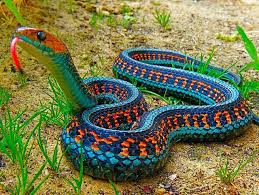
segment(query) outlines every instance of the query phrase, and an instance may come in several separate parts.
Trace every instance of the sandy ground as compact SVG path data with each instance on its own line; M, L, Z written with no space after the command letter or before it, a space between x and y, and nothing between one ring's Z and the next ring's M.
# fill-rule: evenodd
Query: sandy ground
M217 49L212 63L222 67L228 67L232 62L240 66L250 61L241 41L229 43L216 39L216 33L222 33L228 35L235 34L236 23L242 25L259 49L259 1L218 0L200 1L183 0L159 1L93 1L79 1L63 0L58 2L49 0L50 1L35 1L22 8L22 12L30 26L46 29L56 34L67 44L76 65L82 76L89 71L89 66L94 66L102 76L112 76L111 66L113 61L120 51L130 47L152 47L176 50L193 56L203 53L206 57L214 46ZM121 194L240 194L259 194L258 174L259 162L257 159L249 164L242 173L238 175L232 185L224 185L215 174L215 170L220 167L228 158L232 168L238 161L251 155L254 150L259 148L258 135L259 127L252 123L246 129L245 133L240 137L224 143L178 143L173 146L169 159L165 167L156 177L144 179L137 182L115 183ZM23 52L20 54L28 80L27 85L21 86L16 73L12 72L12 64L9 52L9 42L16 24L12 19L5 20L1 16L0 53L0 85L10 90L12 94L12 98L9 104L13 111L24 108L30 113L38 108L40 103L49 101L47 94L49 90L47 79L49 74L46 69L35 60ZM65 183L63 177L78 177L78 172L64 159L61 165L60 175L51 174L51 176L40 190L39 194L72 194L72 188ZM125 5L129 6L135 22L128 27L117 24L109 26L106 20L100 21L93 27L89 23L93 11L97 11L107 15L115 15L116 20L121 20L123 14L121 10ZM111 185L106 181L99 180L88 176L84 176L83 189L83 194L114 194ZM0 155L6 166L0 168L1 176L0 181L12 186L15 182L15 167L4 156ZM156 9L171 11L171 17L170 30L165 30L155 22L153 14ZM50 150L54 148L56 142L59 138L61 128L53 125L42 129L43 134L48 142ZM35 145L29 162L30 175L34 173L44 161L43 157L37 145ZM252 79L258 79L259 75L253 71L248 71L246 77ZM252 102L252 107L258 106L258 98ZM45 168L43 176L51 172ZM177 177L171 180L173 176Z

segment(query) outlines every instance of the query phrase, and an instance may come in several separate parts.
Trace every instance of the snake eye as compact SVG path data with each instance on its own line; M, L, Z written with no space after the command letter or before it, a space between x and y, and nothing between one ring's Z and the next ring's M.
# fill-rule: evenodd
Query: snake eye
M43 31L39 31L38 33L37 31L37 37L39 41L44 41L46 39L46 35Z

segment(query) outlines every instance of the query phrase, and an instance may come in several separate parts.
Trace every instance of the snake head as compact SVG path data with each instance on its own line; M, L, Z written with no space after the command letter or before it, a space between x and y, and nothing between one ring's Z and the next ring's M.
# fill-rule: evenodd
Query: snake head
M14 33L13 38L11 42L11 53L15 66L16 64L16 69L21 72L22 72L22 70L20 62L17 56L16 45L20 46L20 47L26 51L31 55L38 59L40 63L47 65L51 70L51 68L50 64L54 65L53 60L53 56L57 55L60 53L64 54L69 53L67 48L63 42L53 35L43 30L27 27L18 27L16 31Z
M17 56L16 45L20 46L24 50L37 59L41 64L45 65L52 75L57 81L59 85L63 91L65 95L72 104L73 108L73 111L78 112L82 111L83 108L91 108L97 104L95 97L86 89L84 84L78 73L67 48L64 43L55 36L43 30L33 28L25 27L19 27L15 32L13 38L11 42L11 54L16 68L19 72L23 73L20 62Z

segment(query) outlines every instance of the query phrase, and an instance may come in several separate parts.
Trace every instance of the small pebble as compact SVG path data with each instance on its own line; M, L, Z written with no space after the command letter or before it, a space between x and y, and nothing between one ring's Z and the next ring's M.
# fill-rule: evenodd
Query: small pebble
M169 176L169 178L172 182L173 181L177 178L177 174L173 174Z

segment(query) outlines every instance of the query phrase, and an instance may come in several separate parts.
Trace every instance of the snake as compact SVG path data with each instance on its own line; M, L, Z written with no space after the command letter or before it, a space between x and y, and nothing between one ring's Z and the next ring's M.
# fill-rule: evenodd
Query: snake
M210 72L225 73L221 79L198 73L197 69L201 66L202 62L192 57L175 51L151 48L132 48L122 51L115 59L112 69L117 78L99 77L90 77L82 80L78 72L66 45L54 35L44 30L27 27L18 27L14 33L11 43L11 55L18 71L23 72L17 53L16 44L38 60L41 64L45 65L57 82L67 98L71 102L74 114L68 124L62 129L60 139L63 152L76 169L80 169L80 157L83 157L83 167L84 173L96 178L118 181L138 180L142 178L154 176L165 166L173 144L180 141L218 142L235 137L243 133L248 125L253 122L258 122L258 118L249 107L247 102L241 95L238 89L230 83L239 84L241 80L239 76L216 66L209 64L206 70ZM168 105L150 109L143 95L137 87L138 85L156 93L183 99L188 104L180 105ZM191 65L189 69L184 66Z

